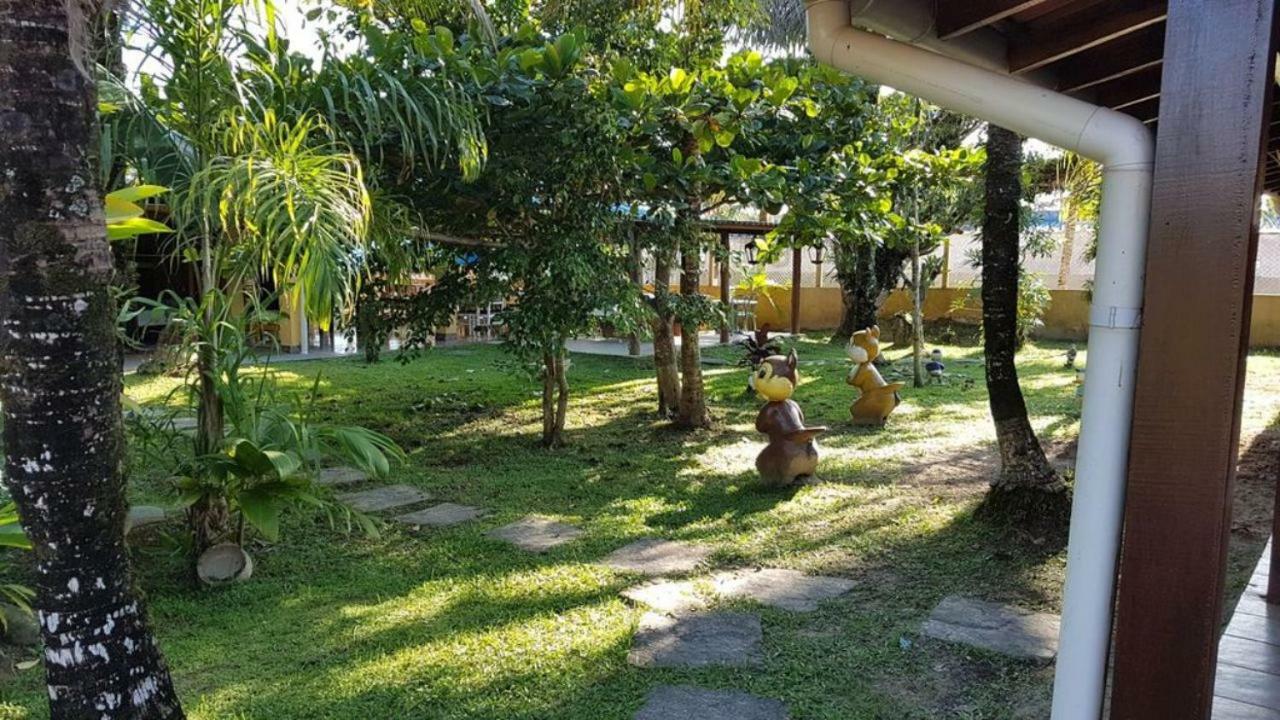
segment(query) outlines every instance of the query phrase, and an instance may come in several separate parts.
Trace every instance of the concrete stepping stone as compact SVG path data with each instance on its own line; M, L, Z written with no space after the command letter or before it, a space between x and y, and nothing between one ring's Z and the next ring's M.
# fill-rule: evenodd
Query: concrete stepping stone
M410 525L442 528L460 524L481 517L486 511L482 508L451 503L443 503L416 512L398 516L394 518L397 522Z
M726 666L743 667L760 665L764 661L761 650L762 630L759 617L753 614L724 612L681 615L673 617L655 613L647 613L643 616L628 657L628 664L641 667L691 667Z
M837 577L811 576L795 570L766 568L717 573L714 577L713 586L717 595L730 598L749 598L767 606L794 612L811 612L816 610L822 602L844 595L853 589L856 584L851 580Z
M679 542L656 539L641 539L616 550L603 559L603 564L617 570L634 572L650 576L681 575L691 572L701 565L712 552L712 548Z
M637 604L643 605L657 612L671 615L691 612L705 609L709 605L698 591L696 582L692 580L664 580L660 579L643 583L626 589L620 593L623 598Z
M139 505L130 507L125 520L125 532L128 533L134 530L163 523L166 519L166 513L164 509L156 506Z
M840 596L852 590L855 585L854 581L836 577L810 576L795 570L769 568L718 572L704 579L712 595L728 599L752 599L764 605L793 612L813 612L823 602ZM659 579L626 589L620 594L625 598L665 614L676 614L705 609L709 603L699 591L698 580L663 580Z
M321 468L315 483L320 486L331 487L336 487L352 485L367 481L369 477L365 472L357 468L345 466Z
M413 487L401 484L374 488L359 492L339 494L337 499L360 512L381 512L420 503L429 500L430 496Z
M1052 660L1056 655L1060 620L1058 616L954 595L943 599L922 626L922 634L936 639L968 645L1017 658L1045 662Z
M583 531L575 526L540 517L530 516L489 532L490 537L508 542L525 551L537 553L545 552L576 539L582 535Z
M686 686L661 686L652 690L647 697L645 705L633 716L633 720L789 720L790 716L785 704L777 700L764 698L737 691L718 691Z

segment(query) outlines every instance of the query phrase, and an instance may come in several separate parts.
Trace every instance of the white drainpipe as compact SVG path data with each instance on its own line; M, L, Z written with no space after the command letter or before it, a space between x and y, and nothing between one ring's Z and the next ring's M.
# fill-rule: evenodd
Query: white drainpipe
M1122 522L1152 182L1154 143L1149 130L1134 118L1017 79L855 28L847 0L808 0L809 47L818 61L937 104L1073 151L1104 164L1099 240L1093 291L1084 404L1078 452L1052 720L1096 720L1101 716L1110 638L1115 573ZM935 6L932 1L897 0L875 4L879 23L896 12L908 17Z

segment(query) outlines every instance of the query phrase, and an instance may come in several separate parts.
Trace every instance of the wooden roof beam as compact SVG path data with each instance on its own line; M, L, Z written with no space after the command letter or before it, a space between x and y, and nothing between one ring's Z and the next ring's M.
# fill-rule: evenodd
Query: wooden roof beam
M1122 111L1148 124L1154 123L1158 119L1160 108L1160 100L1158 96L1157 97L1132 105Z
M1090 98L1084 98L1103 106L1119 110L1159 96L1161 91L1162 67L1156 66L1115 80L1096 87L1096 93Z
M1076 92L1147 70L1160 67L1164 53L1164 25L1155 25L1104 44L1061 62L1058 72L1060 92Z
M939 37L945 41L976 30L1047 2L1048 0L946 0L938 3L936 22Z
M1167 16L1167 0L1122 0L1121 2L1107 3L1058 18L1057 14L1047 16L1023 37L1014 39L1009 48L1009 70L1016 74L1032 71L1163 22Z

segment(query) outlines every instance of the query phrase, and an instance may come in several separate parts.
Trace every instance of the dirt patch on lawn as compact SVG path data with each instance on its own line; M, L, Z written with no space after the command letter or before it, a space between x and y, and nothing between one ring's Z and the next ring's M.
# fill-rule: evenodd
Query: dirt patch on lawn
M902 466L898 485L926 490L936 496L951 500L960 500L985 494L993 477L1000 469L999 452L994 442L957 451L953 450L928 453L916 460ZM1059 473L1070 474L1074 468L1077 441L1066 441L1052 441L1043 443L1046 455Z

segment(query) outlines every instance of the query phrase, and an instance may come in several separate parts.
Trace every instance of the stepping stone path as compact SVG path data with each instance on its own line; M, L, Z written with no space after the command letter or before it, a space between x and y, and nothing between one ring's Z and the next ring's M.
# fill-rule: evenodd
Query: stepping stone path
M820 603L848 593L855 585L854 581L843 578L807 575L799 571L783 569L758 569L716 574L713 587L718 595L733 598L749 598L768 606L793 612L811 612L817 609Z
M603 564L617 570L634 572L650 576L677 575L687 574L702 564L713 550L708 547L658 539L644 539L629 544L604 557Z
M762 630L759 617L752 614L728 612L690 614L672 617L655 613L647 613L643 616L631 650L628 655L628 664L641 667L659 667L758 666L764 661L761 650Z
M481 517L486 511L482 508L451 503L443 503L423 510L398 516L394 519L398 522L409 525L443 528L463 523Z
M711 590L714 595L729 599L751 599L767 606L793 612L813 612L823 602L843 595L853 589L856 583L846 578L810 576L798 571L783 569L753 569L715 573L703 581ZM708 604L698 591L698 580L657 581L626 589L622 594L624 598L643 604L659 612L674 614L702 609Z
M623 590L620 596L635 603L644 605L657 612L673 615L705 609L708 604L698 592L697 583L692 580L681 580L675 581L658 580L648 582Z
M342 466L321 469L316 480L316 485L328 487L337 487L358 484L366 481L370 478L364 471L351 467Z
M141 528L162 523L166 521L166 513L163 508L152 506L141 505L130 507L125 522L125 532L128 533Z
M789 720L790 716L786 706L782 702L735 691L717 691L685 686L660 686L650 692L643 707L634 715L633 720Z
M375 488L363 491L338 495L338 500L361 512L381 512L424 502L430 499L430 496L411 486L400 484Z
M1019 608L953 595L943 599L922 626L922 634L933 638L976 647L1017 658L1044 662L1051 661L1056 655L1060 620L1058 616L1034 612Z
M495 529L487 534L491 537L508 542L525 551L539 553L548 551L555 547L570 542L583 534L582 530L574 526L543 518L529 516L511 524Z

